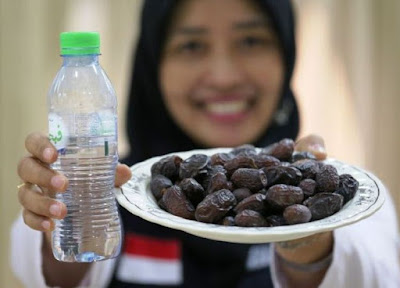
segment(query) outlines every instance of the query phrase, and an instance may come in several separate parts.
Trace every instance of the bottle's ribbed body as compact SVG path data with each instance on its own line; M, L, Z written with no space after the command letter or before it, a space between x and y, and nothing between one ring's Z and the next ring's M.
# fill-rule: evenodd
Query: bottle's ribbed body
M51 167L67 177L69 182L67 191L56 195L56 199L66 204L68 212L64 219L55 221L56 226L52 236L52 247L55 258L61 261L72 262L92 262L116 257L119 253L121 248L121 225L114 193L115 169L118 161L117 144L117 129L116 96L111 84L98 62L98 55L64 56L64 63L57 75L49 92L48 98L49 110L49 138L58 150L58 159Z

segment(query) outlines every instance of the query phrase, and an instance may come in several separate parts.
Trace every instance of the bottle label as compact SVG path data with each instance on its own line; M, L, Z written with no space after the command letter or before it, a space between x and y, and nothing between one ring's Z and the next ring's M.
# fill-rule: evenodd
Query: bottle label
M88 145L91 146L104 147L104 155L108 156L110 152L110 144L116 141L117 122L117 118L113 111L107 110L100 110L90 113L80 113L74 114L74 125L72 126L74 129L74 134L78 136L83 138L76 140L79 146L83 147ZM88 142L87 137L91 138L90 139L90 143Z
M98 111L98 115L101 120L101 135L104 136L114 136L116 135L117 127L117 118L113 112L106 110L103 111Z
M84 135L96 137L97 136L114 136L116 133L116 118L111 111L104 110L99 112L89 113L75 114L75 134L80 135Z
M63 114L49 113L48 119L49 123L49 137L50 141L56 148L60 155L65 155L67 147L70 142L70 137L73 137L74 141L78 141L81 146L87 145L87 137L91 138L90 145L108 145L108 141L112 141L116 138L117 124L117 116L111 111L101 110L96 112L88 113ZM86 143L80 142L80 141L84 141Z
M62 117L54 113L49 113L48 117L49 125L49 138L51 143L55 146L59 153L63 154L67 145L68 139L68 131Z

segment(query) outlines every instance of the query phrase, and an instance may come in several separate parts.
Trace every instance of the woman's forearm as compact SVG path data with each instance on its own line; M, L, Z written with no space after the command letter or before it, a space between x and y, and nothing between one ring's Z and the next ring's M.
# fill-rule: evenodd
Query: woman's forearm
M277 264L286 281L287 286L299 288L304 287L310 288L319 286L323 279L327 270L328 270L330 261L324 261L324 259L332 253L333 245L333 232L327 232L311 236L306 238L277 244L275 249L278 255L277 260ZM300 269L304 263L305 267L309 267L322 260L321 265L316 267L314 265L313 269Z

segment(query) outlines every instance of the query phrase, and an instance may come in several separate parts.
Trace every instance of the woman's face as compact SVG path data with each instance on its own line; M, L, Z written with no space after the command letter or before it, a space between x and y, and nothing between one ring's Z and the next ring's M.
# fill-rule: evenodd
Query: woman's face
M284 63L278 39L273 29L271 21L249 0L190 0L183 1L174 18L168 33L160 67L160 82L165 104L173 119L192 139L201 144L212 147L225 146L235 146L255 141L267 128L278 103L284 77Z

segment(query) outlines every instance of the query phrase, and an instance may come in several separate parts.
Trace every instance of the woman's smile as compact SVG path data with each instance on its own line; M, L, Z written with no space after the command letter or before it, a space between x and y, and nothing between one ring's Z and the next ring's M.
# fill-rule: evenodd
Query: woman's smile
M212 122L216 122L216 124L232 124L243 121L249 114L254 107L257 101L255 95L227 94L220 94L212 97L208 97L202 100L198 100L194 102L194 106L207 120Z

